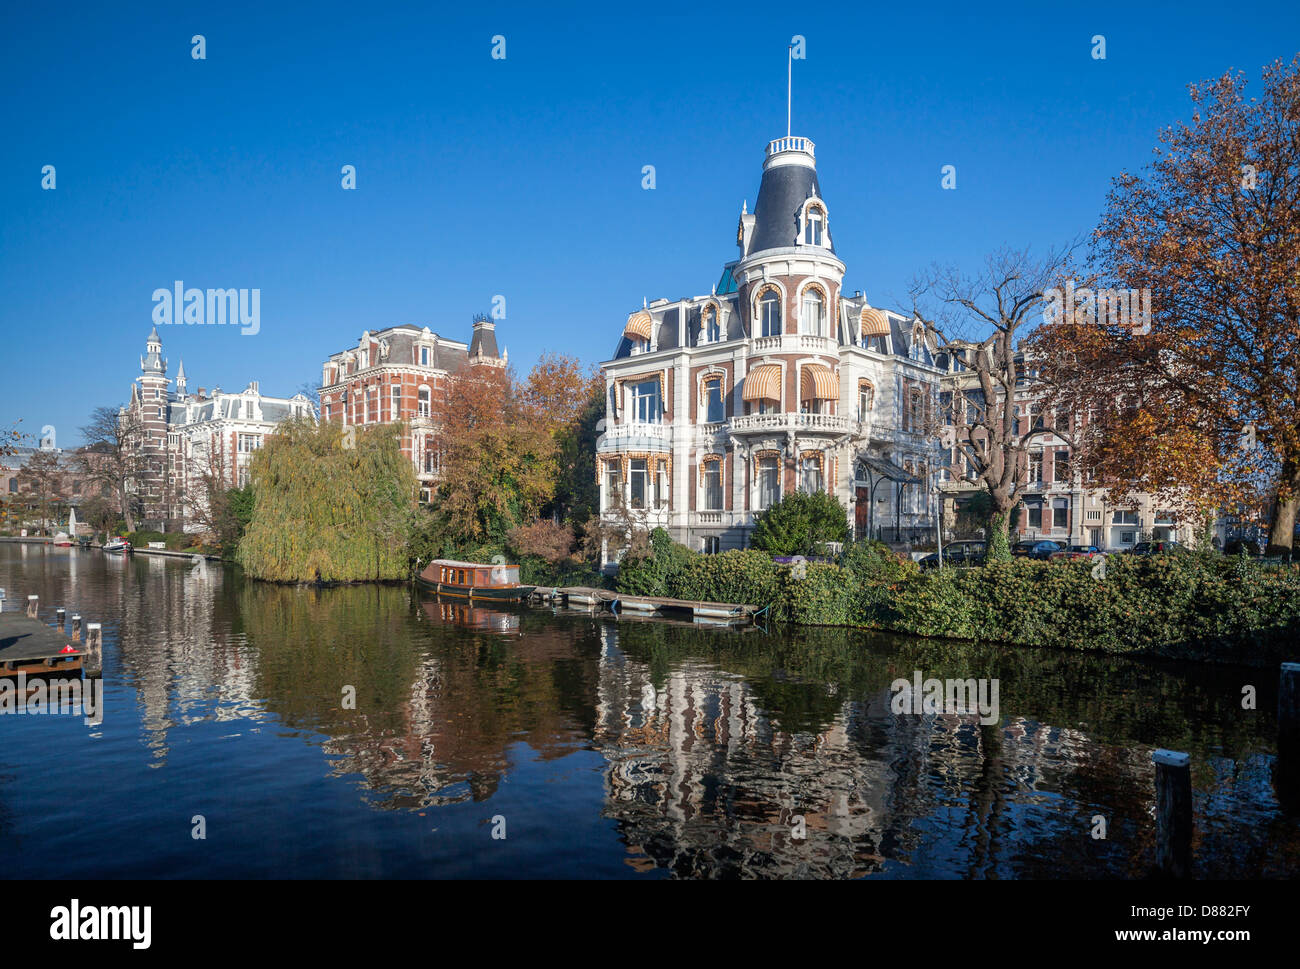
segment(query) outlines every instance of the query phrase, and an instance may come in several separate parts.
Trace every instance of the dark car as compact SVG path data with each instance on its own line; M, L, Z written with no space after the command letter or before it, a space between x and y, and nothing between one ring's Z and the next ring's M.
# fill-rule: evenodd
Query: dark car
M1101 549L1093 545L1071 545L1067 548L1064 548L1050 555L1050 559L1074 559L1085 558L1100 554L1104 554Z
M957 541L943 548L943 560L945 565L954 566L983 564L986 556L986 543L982 541ZM919 567L925 570L936 568L939 563L939 553L931 553L918 560Z
M1011 549L1013 557L1025 557L1037 560L1046 560L1054 553L1062 550L1063 546L1059 543L1049 540L1040 540L1036 541L1024 541L1016 543Z
M1139 542L1131 549L1127 550L1126 554L1137 555L1150 555L1171 552L1178 552L1185 551L1185 547L1180 542L1172 540L1164 540L1160 541L1147 541Z

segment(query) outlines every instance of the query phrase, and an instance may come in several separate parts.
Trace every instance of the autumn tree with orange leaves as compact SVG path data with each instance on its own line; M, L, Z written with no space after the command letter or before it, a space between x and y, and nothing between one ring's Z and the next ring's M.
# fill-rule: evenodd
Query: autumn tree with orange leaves
M1091 470L1129 490L1181 497L1209 508L1222 501L1248 498L1252 485L1265 477L1275 499L1270 545L1291 548L1300 496L1300 57L1286 64L1279 60L1264 70L1260 96L1247 98L1245 77L1238 71L1190 87L1193 112L1189 123L1179 122L1161 133L1154 160L1143 172L1116 177L1094 240L1094 260L1100 272L1118 286L1151 291L1150 331L1117 332L1114 327L1069 320L1041 332L1037 348L1050 363L1053 379L1071 390L1076 407L1094 417L1083 457Z
M440 480L433 503L439 551L507 548L511 535L534 535L538 521L545 518L558 527L560 518L568 518L570 496L581 490L571 482L596 475L582 466L585 456L574 444L591 403L593 378L572 358L546 353L522 384L504 367L471 364L447 379L438 404L441 426L432 443L439 456Z

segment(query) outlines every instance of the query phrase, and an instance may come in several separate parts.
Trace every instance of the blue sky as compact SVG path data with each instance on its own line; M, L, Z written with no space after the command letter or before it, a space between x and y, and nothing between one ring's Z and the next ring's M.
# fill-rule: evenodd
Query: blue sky
M796 33L806 38L806 60L794 62L794 133L812 137L847 284L882 306L901 302L911 276L934 261L972 266L998 245L1048 247L1090 231L1112 175L1146 163L1160 128L1189 113L1186 84L1236 68L1257 82L1262 65L1300 50L1300 4L1175 3L1135 11L1129 4L947 4L541 5L321 4L221 4L10 5L0 40L0 330L5 334L0 427L56 427L59 445L74 446L91 409L125 401L151 324L153 290L173 285L261 289L261 332L247 337L234 327L161 327L170 376L183 357L191 385L237 390L256 378L264 392L287 395L318 378L323 357L354 343L362 330L409 322L467 341L472 315L506 297L497 336L522 374L548 349L596 363L611 353L626 315L648 299L706 294L734 249L741 200L755 201L765 143L785 132L786 47ZM941 189L941 167L956 165L957 190ZM340 168L356 166L357 190L342 190ZM42 166L56 166L56 189L41 190ZM191 58L192 35L205 36L206 60ZM1093 35L1105 35L1106 60L1091 57ZM656 189L642 189L642 166L655 165ZM506 37L505 60L490 57L496 34Z

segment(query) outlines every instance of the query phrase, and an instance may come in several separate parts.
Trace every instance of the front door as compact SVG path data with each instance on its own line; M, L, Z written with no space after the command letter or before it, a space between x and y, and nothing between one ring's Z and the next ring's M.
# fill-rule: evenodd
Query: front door
M861 539L866 536L868 524L867 517L869 506L869 490L865 487L856 487L855 498L855 538Z

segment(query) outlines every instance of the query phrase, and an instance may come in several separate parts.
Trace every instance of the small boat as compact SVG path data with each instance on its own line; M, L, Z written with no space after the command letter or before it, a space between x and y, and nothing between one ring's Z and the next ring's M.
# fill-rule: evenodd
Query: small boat
M124 538L120 536L116 536L109 539L103 546L103 551L108 552L116 552L129 553L133 550L131 544Z
M55 536L52 544L56 547L70 547L74 544L66 532L58 532Z
M419 583L441 595L484 601L511 601L523 599L532 593L535 587L519 583L519 565L474 563L451 560L432 560L416 578Z

